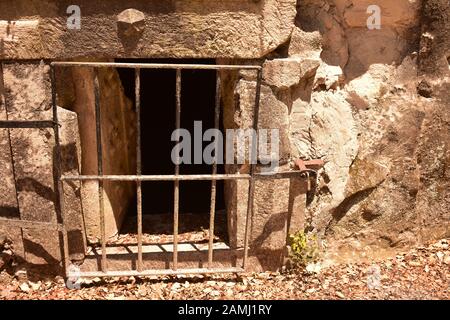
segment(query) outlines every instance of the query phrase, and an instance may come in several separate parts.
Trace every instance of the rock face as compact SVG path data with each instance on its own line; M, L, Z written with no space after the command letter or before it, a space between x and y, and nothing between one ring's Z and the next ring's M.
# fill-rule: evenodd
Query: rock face
M381 30L369 30L366 25L368 1L303 1L299 4L297 21L300 31L294 31L289 50L299 57L303 55L296 49L303 46L297 42L309 43L320 32L324 49L316 53L310 49L305 50L304 59L319 55L323 61L316 75L309 100L301 100L294 105L291 123L291 135L295 151L303 157L323 157L326 163L318 181L313 199L308 202L305 219L307 228L320 233L327 244L327 257L334 260L362 259L391 253L402 248L450 234L450 215L448 189L448 177L450 129L448 118L449 103L448 94L450 69L446 57L448 53L448 26L443 24L448 21L449 9L442 1L426 1L421 12L421 1L376 1L381 10ZM418 94L417 85L425 80L430 99ZM336 77L328 65L343 68L343 74ZM421 18L425 23L420 27Z
M14 4L4 2L0 3L0 36L1 42L0 59L32 59L53 58L64 59L88 56L92 58L142 57L213 58L259 58L270 52L288 40L291 33L295 14L295 0L233 1L182 0L145 2L133 0L125 3L119 0L109 1L107 6L87 0L83 0L76 2L80 9L80 29L69 29L67 23L79 17L66 12L72 2L52 0L30 4L26 1L15 1ZM128 21L134 23L138 32L129 33L130 29L122 24ZM132 9L133 17L130 16L128 9ZM34 17L26 20L22 17ZM140 23L134 20L138 16Z
M425 99L425 115L422 127L417 160L420 170L420 183L416 201L418 210L420 210L423 223L423 230L422 234L423 240L435 239L443 235L447 236L450 232L450 179L449 174L450 158L450 53L448 49L450 45L450 9L447 2L442 0L431 0L426 2L423 11L422 39L419 54L419 77L430 82L432 92L431 99ZM425 35L430 35L433 39L430 44L426 39Z
M320 55L325 63L332 65L338 65L344 69L348 79L353 79L363 74L371 64L383 64L400 63L414 40L420 23L419 12L421 1L412 1L408 0L394 1L385 0L373 1L335 0L323 1L305 0L299 2L296 23L304 32L315 32L319 31L322 35L323 50ZM367 21L370 15L367 11L370 5L376 5L380 8L381 16L381 28L372 30L367 27Z
M320 60L314 59L297 58L292 58L268 60L263 67L263 77L266 84L277 88L281 90L289 88L300 83L301 79L314 74L320 64Z

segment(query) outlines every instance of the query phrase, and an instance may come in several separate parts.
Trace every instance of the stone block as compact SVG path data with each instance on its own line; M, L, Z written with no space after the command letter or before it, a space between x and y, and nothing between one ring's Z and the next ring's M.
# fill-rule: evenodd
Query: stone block
M270 86L273 86L279 89L287 89L300 83L302 79L314 76L315 73L320 64L320 60L307 58L295 57L289 58L269 60L264 63L263 70L263 79L266 84Z
M71 3L54 0L35 3L31 5L26 0L20 0L13 3L0 2L0 38L3 42L0 59L43 59L69 59L84 56L108 58L127 57L136 57L147 58L151 57L206 58L259 58L274 50L289 39L296 13L296 0L236 1L179 0L171 1L131 1L125 2L117 0L109 1L107 6L88 0L81 0L76 3L81 9L81 22L80 29L69 29L66 24L70 16L66 12ZM131 42L127 30L123 30L123 20L130 19L129 13L139 11L138 33L133 33ZM12 21L18 21L28 32L17 32L17 41L6 41L6 26ZM33 20L26 20L22 17L33 17Z

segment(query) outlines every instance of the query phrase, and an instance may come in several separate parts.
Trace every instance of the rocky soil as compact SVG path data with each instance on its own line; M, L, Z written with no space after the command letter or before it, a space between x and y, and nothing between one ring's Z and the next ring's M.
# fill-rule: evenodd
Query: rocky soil
M37 282L32 282L33 275L29 274L27 280L23 273L10 274L4 271L0 274L0 299L8 300L23 299L79 299L124 300L147 299L245 299L253 300L264 299L450 299L450 239L445 239L423 247L418 247L410 251L392 258L370 264L361 263L330 266L323 269L317 266L306 270L286 271L282 273L270 273L248 274L240 276L208 277L171 277L139 279L128 278L84 281L80 289L70 290L65 287L63 279L59 277Z

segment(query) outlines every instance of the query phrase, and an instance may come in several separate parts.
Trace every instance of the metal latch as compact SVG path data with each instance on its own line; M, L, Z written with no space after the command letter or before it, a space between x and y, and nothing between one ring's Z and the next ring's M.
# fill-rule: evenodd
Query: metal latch
M311 191L311 175L317 176L317 170L323 167L325 163L322 159L318 159L308 160L297 159L296 161L295 159L295 165L299 168L300 172L300 175L307 180L307 192Z

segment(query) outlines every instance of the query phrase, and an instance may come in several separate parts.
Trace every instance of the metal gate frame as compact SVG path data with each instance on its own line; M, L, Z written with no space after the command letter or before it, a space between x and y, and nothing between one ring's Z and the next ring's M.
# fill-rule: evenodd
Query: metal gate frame
M56 224L15 219L0 218L0 222L11 226L57 230L62 232L63 248L63 265L66 277L71 277L69 252L65 213L63 181L98 181L102 254L100 271L88 272L77 272L76 276L81 278L98 277L173 275L225 273L240 273L245 272L248 260L250 229L251 218L253 213L255 182L260 179L284 179L305 174L309 180L309 172L316 172L308 169L287 171L268 175L255 172L256 164L252 163L248 174L217 174L217 163L213 163L212 174L203 174L181 175L179 171L179 165L175 164L175 175L142 175L141 169L140 76L140 69L169 69L176 70L176 128L180 129L181 103L181 70L215 70L217 73L215 107L215 128L219 129L220 117L220 98L221 84L219 70L252 70L256 72L256 85L255 102L253 108L253 128L257 133L260 102L262 75L262 67L257 65L219 65L185 64L131 63L51 62L52 109L53 119L45 121L0 121L0 128L53 128L55 141L55 159L54 168L56 200L59 206L60 222ZM56 67L89 67L94 69L94 81L98 175L63 175L61 169L61 148L59 136L59 128L56 93ZM135 94L137 137L137 168L136 175L104 175L103 170L100 95L99 91L98 68L110 68L108 67L135 69ZM107 271L106 236L103 191L103 181L136 182L137 202L138 250L138 261L136 270ZM144 270L143 266L142 239L142 194L141 185L143 181L174 181L174 196L173 263L171 269L153 270ZM212 268L214 251L213 247L216 193L216 184L217 180L249 180L248 203L245 221L244 250L242 266L229 268ZM179 211L179 181L195 181L193 180L211 181L211 195L208 255L208 263L206 268L178 269L178 233ZM251 160L257 151L257 143L251 138L250 153Z

